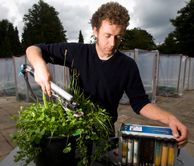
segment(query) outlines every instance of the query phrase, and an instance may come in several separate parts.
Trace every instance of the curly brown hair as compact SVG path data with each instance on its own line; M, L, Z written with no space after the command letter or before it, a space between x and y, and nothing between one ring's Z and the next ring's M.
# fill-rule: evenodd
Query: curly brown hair
M105 4L104 4L98 8L98 10L92 15L91 22L92 28L96 27L98 29L100 28L102 21L107 19L108 20L113 24L122 25L126 28L129 24L130 17L128 13L128 10L124 7L119 4L120 3L114 2L109 2Z

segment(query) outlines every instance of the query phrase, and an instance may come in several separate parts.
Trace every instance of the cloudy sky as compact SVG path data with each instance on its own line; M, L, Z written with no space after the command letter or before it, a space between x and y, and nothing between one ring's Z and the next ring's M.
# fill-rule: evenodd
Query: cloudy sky
M127 8L129 12L130 16L130 24L128 28L129 29L136 27L143 29L149 32L154 38L156 43L163 42L168 33L174 29L169 20L177 16L177 11L184 7L189 0L113 0L118 2ZM79 30L81 30L84 37L85 42L89 42L92 33L91 29L91 25L89 23L91 16L97 9L101 4L108 2L107 0L49 0L45 0L45 2L54 7L59 13L59 18L63 24L64 28L67 32L68 41L78 41ZM24 14L28 14L28 10L39 0L0 0L0 20L4 19L8 19L12 24L18 28L20 36L23 31L23 18Z

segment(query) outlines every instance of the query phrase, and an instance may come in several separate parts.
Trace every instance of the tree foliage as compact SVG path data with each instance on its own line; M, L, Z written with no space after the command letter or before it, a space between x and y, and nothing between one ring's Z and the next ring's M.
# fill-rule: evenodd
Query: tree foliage
M174 54L181 53L180 46L178 45L180 45L179 41L177 41L176 33L175 32L171 32L166 38L163 44L160 45L156 48L160 51L159 52L166 54Z
M21 44L19 40L18 32L17 28L14 28L13 24L8 21L9 20L3 19L5 20L0 21L0 57L7 57L16 56L20 54L21 54Z
M190 0L185 7L178 11L178 16L174 19L171 20L172 23L175 27L175 31L177 39L177 40L179 43L180 48L182 53L189 55L194 57L194 48L193 50L194 42L194 0Z
M126 32L123 38L123 40L120 46L120 49L134 49L136 48L150 50L155 49L156 45L155 46L154 40L151 34L150 35L147 31L137 28L135 28L131 30L126 30Z
M84 43L84 40L81 30L79 32L79 36L78 43Z
M39 0L38 4L34 4L32 8L28 10L28 14L24 15L24 31L22 35L22 42L24 46L25 47L26 47L32 44L39 43L47 43L62 42L66 42L67 40L66 35L66 31L64 31L64 29L60 20L58 17L58 13L54 8L50 6L42 0Z

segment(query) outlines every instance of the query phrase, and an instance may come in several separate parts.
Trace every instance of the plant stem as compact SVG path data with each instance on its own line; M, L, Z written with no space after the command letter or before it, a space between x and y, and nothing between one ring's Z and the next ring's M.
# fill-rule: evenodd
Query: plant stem
M43 91L42 93L44 106L46 109L48 108L48 104L45 93Z

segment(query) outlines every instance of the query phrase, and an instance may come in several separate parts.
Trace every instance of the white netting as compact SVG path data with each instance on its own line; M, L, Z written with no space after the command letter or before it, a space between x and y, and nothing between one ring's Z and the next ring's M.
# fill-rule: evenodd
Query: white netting
M136 62L138 66L142 80L144 86L147 94L149 95L152 102L155 102L156 98L156 89L158 95L162 95L171 96L177 95L179 96L184 94L184 90L194 90L194 58L192 58L177 54L178 55L159 55L158 51L150 51L135 49L136 50L121 51L126 55L133 58ZM25 55L20 57L6 58L0 58L0 95L15 95L19 99L30 100L31 95L27 87L23 76L19 75L20 71L21 65L27 63ZM62 88L68 90L70 82L69 69L63 66L49 64L49 68L52 74L53 78L53 82ZM34 92L37 96L41 96L41 91L39 85L35 81L33 77L29 76L29 82ZM129 99L127 97L125 93L120 103L129 103Z
M186 90L193 90L194 88L194 58L188 57L190 58L187 58L186 62L185 73L184 88Z
M152 102L155 102L156 94L155 95L156 87L156 80L158 76L157 72L158 68L158 64L157 62L159 57L157 51L152 51L140 50L136 50L137 53L135 55L135 60L138 66L140 73L140 75L142 79L143 84L147 94L149 95Z
M0 95L15 95L15 87L16 89L15 82L15 77L14 68L13 59L11 58L0 58Z
M19 74L21 69L21 65L26 63L29 64L26 60L26 57L24 56L20 56L22 57L13 57L14 64L15 68L16 78L16 83L13 84L16 86L16 92L17 99L23 99L28 101L32 99L33 97L26 84L26 82L22 74ZM51 72L53 80L53 82L62 88L63 88L67 89L69 86L69 75L68 70L66 67L57 65L49 64L48 63L49 69ZM34 94L41 100L42 92L39 85L36 83L33 77L29 75L28 77L28 81L31 87Z
M136 49L134 50L126 51L122 51L123 53L132 58L135 60L139 69L142 81L146 92L149 96L152 102L155 102L156 96L155 92L156 90L156 86L157 72L158 66L157 61L159 57L158 56L158 52L156 51L149 51ZM126 94L124 94L121 100L121 103L127 103L128 101Z
M15 70L16 84L16 93L17 99L26 99L27 92L27 88L23 77L20 73L20 67L21 65L26 63L26 59L25 56L20 56L22 57L13 57L14 65L15 69L13 70Z
M184 71L186 62L186 57L182 55L166 55L162 54L164 55L160 55L159 74L159 78L158 87L157 91L159 95L171 96L175 95L179 95L179 96L183 94Z

